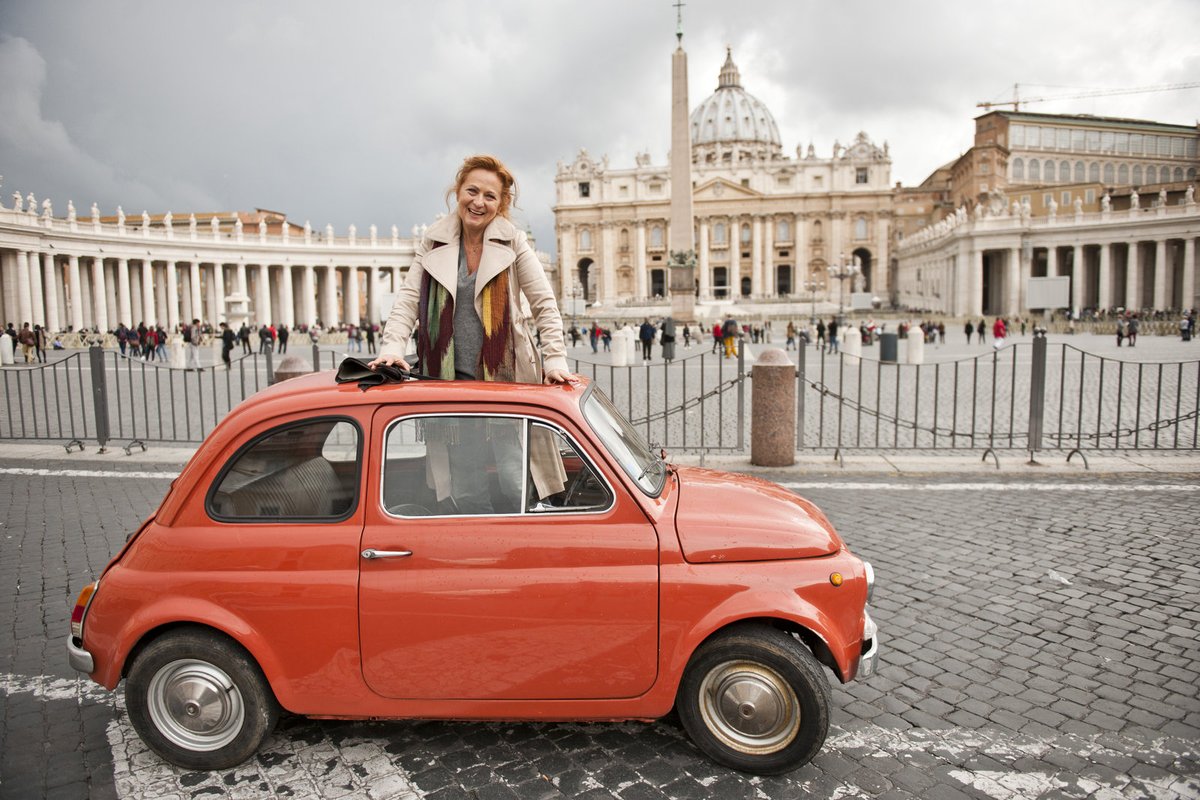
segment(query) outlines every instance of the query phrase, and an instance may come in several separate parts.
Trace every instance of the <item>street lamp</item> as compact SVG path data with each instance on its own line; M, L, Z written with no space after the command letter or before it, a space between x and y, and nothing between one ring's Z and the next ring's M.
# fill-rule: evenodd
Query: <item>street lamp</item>
M810 297L812 306L811 315L811 322L814 326L817 322L815 311L815 299L817 290L823 288L823 284L814 277L804 281L803 288L810 293Z
M582 289L578 284L572 283L571 288L567 291L567 295L570 299L571 313L571 327L573 331L576 325L577 301L583 294Z
M844 304L843 302L844 296L843 283L846 279L855 277L859 274L860 269L856 261L852 259L849 263L845 263L844 254L841 259L842 264L828 266L828 273L831 279L836 279L839 283L839 305L838 318L840 323L842 321Z

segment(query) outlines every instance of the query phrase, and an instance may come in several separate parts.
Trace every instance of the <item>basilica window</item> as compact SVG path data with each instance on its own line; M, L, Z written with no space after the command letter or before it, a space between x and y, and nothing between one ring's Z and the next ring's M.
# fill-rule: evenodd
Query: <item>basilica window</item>
M1193 167L1188 169L1186 176L1187 181L1192 181L1196 179L1197 174L1196 169Z
M1139 134L1130 134L1130 152L1135 155L1141 155L1143 152L1143 135Z
M653 225L650 231L650 245L654 248L662 248L664 245L664 232L662 226L658 225Z
M863 185L868 183L868 169L861 167L856 169L856 184Z
M1082 152L1085 150L1086 142L1086 131L1080 129L1071 131L1071 149L1076 152Z
M1194 139L1190 139L1185 142L1185 149L1186 157L1190 159L1196 158L1197 152L1197 141Z
M1115 136L1115 150L1119 153L1129 153L1129 134L1125 133L1117 133Z
M726 242L726 225L722 222L718 222L713 227L713 240L714 244L724 245Z
M1027 136L1027 143L1030 148L1039 148L1041 145L1041 128L1034 126L1028 127Z
M1010 132L1011 142L1014 147L1019 146L1023 146L1025 142L1025 127L1022 125L1011 125Z
M867 220L863 217L859 217L855 220L854 231L855 240L865 240L868 234L867 227Z
M1169 156L1171 150L1170 137L1160 136L1158 139L1158 143L1157 152L1159 156Z
M777 186L782 187L791 187L791 176L778 176L777 179Z
M587 252L591 251L593 247L592 240L592 231L588 228L581 228L578 237L578 247L581 252Z
M1115 180L1115 166L1111 163L1106 163L1104 167L1103 178L1105 184L1112 184Z
M1044 178L1047 182L1051 182L1055 181L1055 163L1051 160L1047 160L1045 164Z
M1061 150L1065 150L1069 149L1069 143L1071 132L1067 129L1064 128L1057 131L1057 149Z
M776 227L775 237L777 241L791 241L791 226L787 220L777 220Z
M1174 169L1173 180L1176 181L1183 181L1183 171L1181 167L1177 167Z
M1118 169L1117 183L1124 185L1129 183L1129 168L1127 164L1121 164Z
M1153 184L1157 182L1157 169L1153 166L1147 166L1145 174L1145 182L1148 184Z
M1085 167L1084 162L1080 161L1076 161L1074 169L1074 181L1078 183L1084 182L1086 180Z
M590 197L590 182L581 182L578 184L579 194L581 198L586 198Z
M1143 182L1143 170L1141 165L1134 165L1132 173L1132 178L1131 182L1133 185L1140 186Z
M1024 160L1021 158L1015 158L1012 163L1012 176L1014 180L1024 180Z
M1092 162L1089 167L1088 180L1092 182L1099 182L1101 176L1100 165L1096 162Z
M1114 133L1110 132L1105 132L1101 134L1101 142L1100 147L1102 151L1108 153L1114 151L1114 142L1115 140Z
M813 222L813 244L821 244L823 240L823 229L821 221L818 220Z
M628 252L629 248L629 232L627 228L621 228L619 236L619 244L621 252Z
M1099 131L1087 131L1087 149L1094 152L1100 149L1101 145L1101 137Z
M1035 181L1041 180L1041 167L1039 159L1031 159L1029 166L1029 176L1030 180Z
M1059 163L1059 174L1063 182L1070 182L1071 169L1070 165L1066 160Z
M1095 202L1095 189L1086 189L1084 197L1084 202L1089 205Z
M1070 206L1072 202L1072 195L1069 191L1065 191L1061 193L1061 205L1064 209Z
M740 240L743 244L747 244L751 242L752 235L751 226L745 223L741 225Z

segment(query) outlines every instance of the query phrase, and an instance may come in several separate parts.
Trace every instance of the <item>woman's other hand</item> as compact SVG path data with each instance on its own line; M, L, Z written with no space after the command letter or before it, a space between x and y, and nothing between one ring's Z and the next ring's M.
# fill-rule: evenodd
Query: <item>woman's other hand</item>
M405 371L410 371L411 367L401 356L381 355L367 364L368 368L375 370L380 366L396 366Z
M576 376L566 371L557 369L550 369L545 372L544 383L549 384L574 384L578 380Z

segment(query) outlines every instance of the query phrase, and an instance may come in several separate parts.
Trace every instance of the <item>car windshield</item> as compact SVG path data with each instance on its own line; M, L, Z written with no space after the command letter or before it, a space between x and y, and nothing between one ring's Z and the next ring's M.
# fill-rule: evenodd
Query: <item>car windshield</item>
M667 470L661 458L652 452L630 422L618 411L606 395L593 385L584 398L582 408L585 417L612 456L617 460L622 468L647 495L658 496L662 490Z

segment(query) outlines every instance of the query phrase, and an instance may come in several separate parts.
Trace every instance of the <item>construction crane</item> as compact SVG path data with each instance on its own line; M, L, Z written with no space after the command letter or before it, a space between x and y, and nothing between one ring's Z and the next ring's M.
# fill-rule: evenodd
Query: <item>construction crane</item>
M1121 89L1099 89L1071 95L1047 96L1027 98L1021 98L1019 94L1019 84L1013 84L1013 99L1008 101L986 101L977 103L976 106L989 110L996 106L1012 106L1013 111L1019 111L1022 104L1062 100L1067 100L1146 93L1181 90L1200 87L1200 82L1191 82L1165 85L1137 87Z

